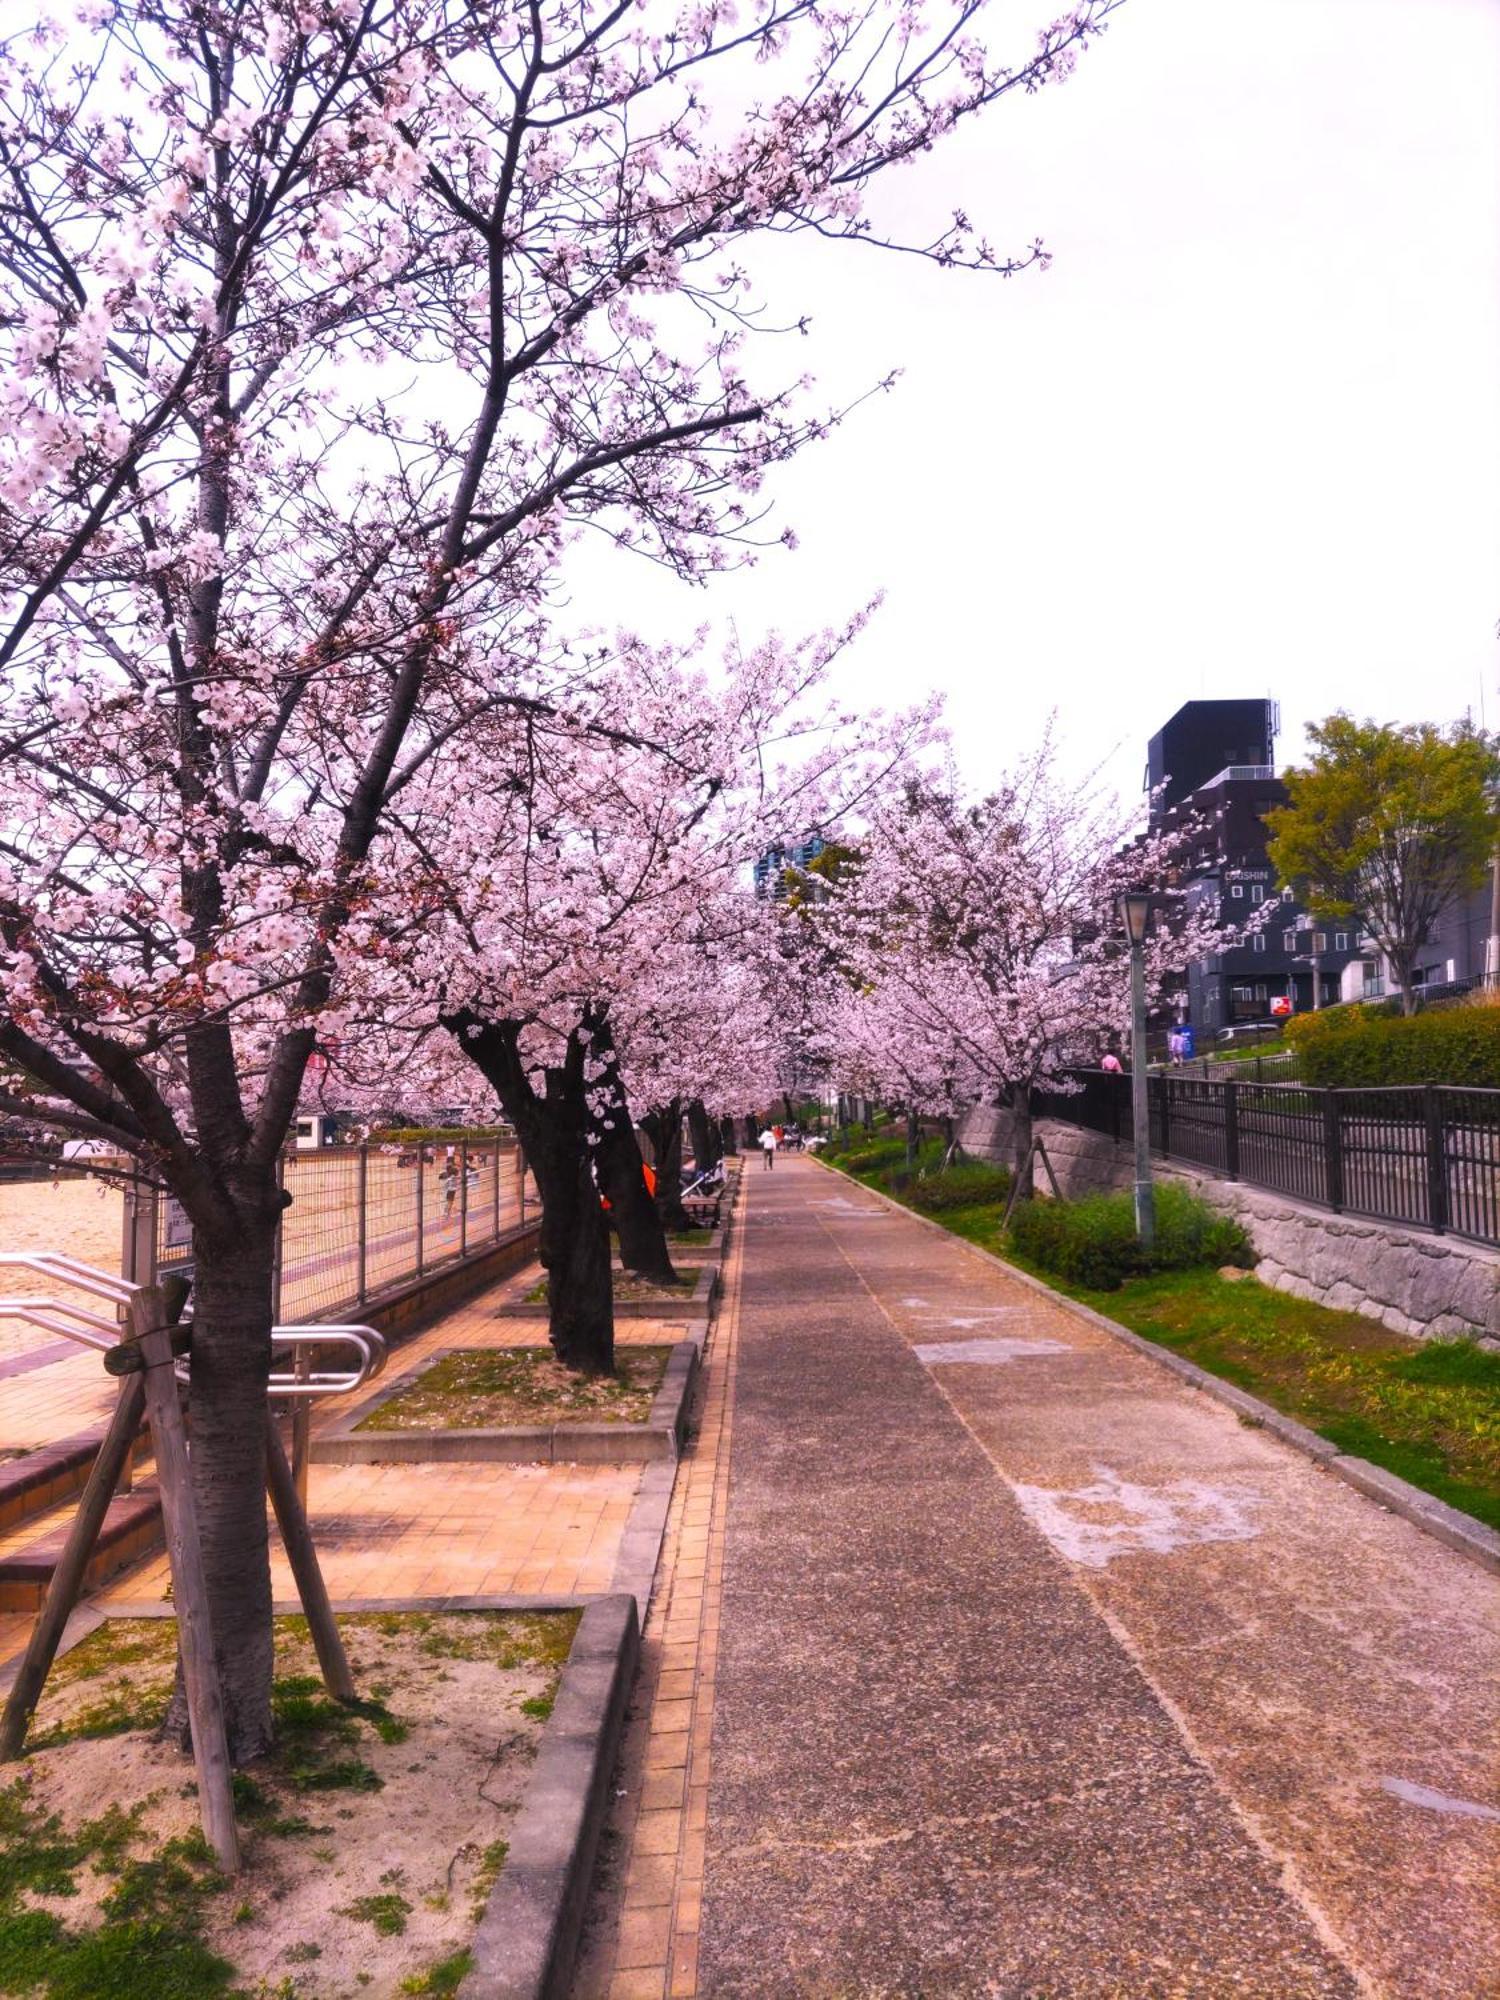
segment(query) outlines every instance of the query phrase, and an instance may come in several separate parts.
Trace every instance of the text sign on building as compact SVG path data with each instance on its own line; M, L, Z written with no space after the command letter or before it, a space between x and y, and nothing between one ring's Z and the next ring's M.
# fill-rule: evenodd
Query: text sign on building
M1270 999L1270 1013L1272 1017L1280 1019L1290 1017L1293 1012L1293 999L1288 995L1276 995Z
M190 1247L192 1239L192 1225L185 1209L177 1198L167 1195L164 1202L165 1248L170 1250Z

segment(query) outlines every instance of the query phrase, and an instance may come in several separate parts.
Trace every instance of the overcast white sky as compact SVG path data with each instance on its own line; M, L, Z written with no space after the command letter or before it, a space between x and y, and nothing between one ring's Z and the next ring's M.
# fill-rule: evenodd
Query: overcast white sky
M1341 705L1393 719L1452 719L1470 706L1500 728L1500 0L1130 0L1065 88L1003 103L985 124L882 191L880 217L920 225L959 203L1003 246L1045 237L1054 268L1003 283L824 244L788 244L763 266L774 303L815 318L809 361L832 394L904 368L901 385L776 477L777 521L797 528L802 547L700 593L610 565L613 608L592 603L592 563L580 575L579 611L642 624L655 635L732 614L747 637L771 621L790 631L831 623L883 587L887 604L843 676L851 695L888 704L944 689L962 768L976 784L1035 740L1055 706L1070 766L1100 763L1122 793L1138 790L1146 737L1186 698L1269 693L1282 703L1282 761L1300 754L1302 723ZM1007 22L1045 18L1045 0L994 0Z

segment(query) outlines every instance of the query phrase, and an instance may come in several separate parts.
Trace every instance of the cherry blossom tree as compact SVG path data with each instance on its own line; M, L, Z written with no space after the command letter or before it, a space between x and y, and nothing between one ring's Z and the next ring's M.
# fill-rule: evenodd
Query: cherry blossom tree
M860 867L849 872L820 916L852 978L833 1027L847 1046L850 1085L921 1110L951 1112L962 1102L995 1101L1011 1112L1016 1174L1023 1197L1032 1193L1031 1093L1038 1088L1070 1089L1069 1066L1093 1061L1129 1027L1129 982L1117 901L1127 887L1145 887L1158 897L1159 920L1147 948L1148 1004L1156 1004L1180 977L1183 963L1224 948L1228 935L1208 908L1194 907L1176 885L1199 831L1188 819L1152 833L1137 832L1138 817L1096 789L1078 788L1060 771L1051 739L991 793L970 799L919 774L860 834Z
M439 1020L491 1087L524 1143L543 1199L541 1258L548 1275L550 1336L562 1360L598 1372L613 1365L607 1230L598 1196L607 1195L627 1267L670 1280L672 1264L660 1223L646 1214L631 1107L653 1137L661 1221L680 1228L680 1127L685 1106L698 1098L722 1115L731 1085L755 1103L765 1076L752 1068L752 1018L777 921L748 891L749 862L788 817L828 823L869 799L931 729L930 712L856 718L826 698L829 669L864 624L864 616L797 646L773 638L707 672L696 657L624 637L596 657L565 713L496 713L443 744L388 817L386 877L400 890L349 928L350 982L372 992L377 1015L404 1008L417 1033ZM484 815L452 810L487 788L500 803Z
M833 420L769 367L752 387L746 369L763 331L735 245L767 230L879 242L864 203L873 182L1006 93L1062 78L1119 0L1081 0L1019 65L999 66L979 43L979 0L939 10L764 0L741 22L721 8L448 0L90 0L77 28L13 27L0 44L0 653L5 709L0 766L0 1056L9 1067L0 1110L111 1142L180 1199L194 1226L194 1478L233 1756L252 1759L270 1742L271 1598L260 1467L280 1150L316 1038L340 1039L339 945L382 885L374 857L391 810L436 752L484 714L545 711L554 695L525 624L543 607L569 537L590 528L692 580L725 565L754 537L764 474ZM914 249L941 262L1014 270L1042 253L998 258L962 217Z

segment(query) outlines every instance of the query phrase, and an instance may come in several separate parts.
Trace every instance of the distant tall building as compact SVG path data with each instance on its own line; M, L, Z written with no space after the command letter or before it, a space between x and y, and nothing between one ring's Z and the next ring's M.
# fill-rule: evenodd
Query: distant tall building
M787 874L792 871L806 871L824 850L826 843L820 835L811 834L796 842L774 845L766 849L753 865L754 894L761 899L784 900L788 892Z
M1201 1046L1209 1045L1226 1027L1272 1019L1272 1000L1290 997L1297 1013L1338 1000L1343 970L1359 953L1360 926L1356 920L1315 922L1292 896L1279 890L1268 859L1265 814L1286 802L1287 792L1273 770L1279 716L1275 702L1262 699L1193 701L1184 705L1150 741L1146 778L1152 793L1150 820L1157 827L1182 813L1199 819L1204 829L1185 887L1189 908L1211 907L1225 925L1243 926L1260 919L1239 945L1187 967L1188 1012Z
M1267 698L1188 701L1149 741L1146 786L1153 792L1153 818L1155 822L1203 786L1233 774L1257 778L1269 777L1274 769L1274 746L1280 723L1277 704Z

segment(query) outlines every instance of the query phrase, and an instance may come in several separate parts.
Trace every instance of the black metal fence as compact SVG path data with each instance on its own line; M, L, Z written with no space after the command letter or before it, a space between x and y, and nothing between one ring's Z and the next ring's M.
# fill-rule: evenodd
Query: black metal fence
M1148 1077L1148 1101L1152 1152L1323 1207L1500 1244L1500 1091L1439 1086L1317 1089L1302 1085L1207 1081L1170 1074ZM1133 1138L1129 1075L1077 1070L1074 1091L1037 1092L1035 1113L1080 1125L1126 1144Z

